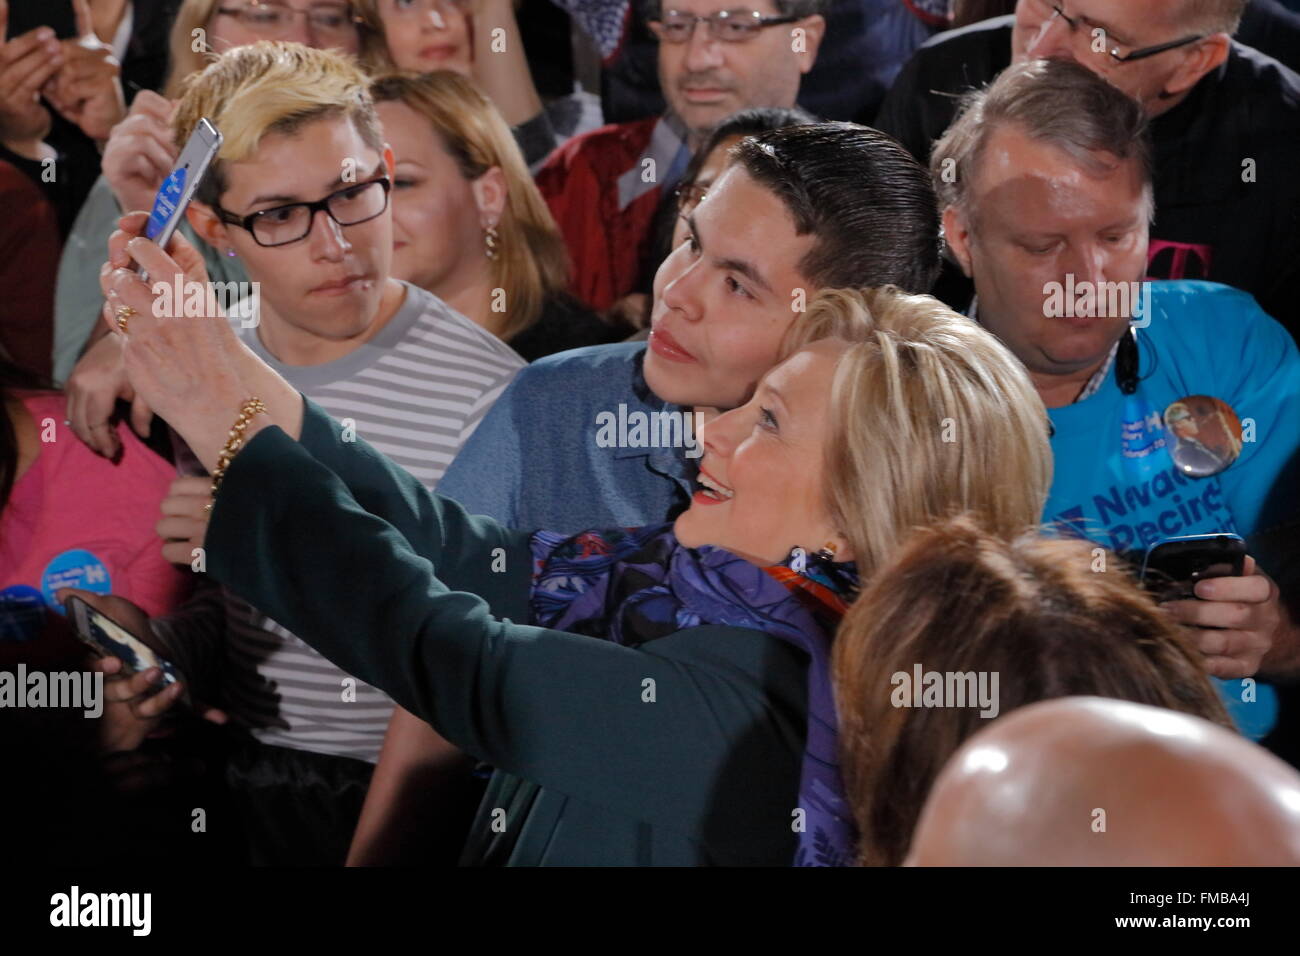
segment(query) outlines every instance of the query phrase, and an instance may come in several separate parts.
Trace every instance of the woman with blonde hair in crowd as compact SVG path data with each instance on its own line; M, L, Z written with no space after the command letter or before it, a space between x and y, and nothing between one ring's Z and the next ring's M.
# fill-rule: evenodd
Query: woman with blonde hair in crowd
M1045 411L1020 363L992 336L931 298L886 290L832 293L815 301L788 358L766 376L749 402L709 422L692 506L671 525L565 535L511 530L428 492L361 442L342 442L335 422L243 350L226 321L170 317L138 277L119 269L102 280L111 304L133 312L123 343L131 382L218 475L205 543L209 573L292 628L346 670L385 689L454 744L497 768L465 848L465 862L525 864L769 864L820 863L818 846L851 855L851 826L838 775L828 659L830 634L854 596L857 573L868 580L908 530L958 511L975 510L1008 537L1035 522L1052 472ZM176 261L148 241L134 241L130 255L153 274L175 271ZM806 827L791 827L793 807L806 811ZM125 231L111 241L115 256L132 237Z
M467 317L508 343L528 362L557 351L614 341L620 334L566 294L569 262L562 238L499 111L471 81L449 70L426 74L396 73L377 78L370 87L385 134L397 157L394 185L394 276L427 289Z

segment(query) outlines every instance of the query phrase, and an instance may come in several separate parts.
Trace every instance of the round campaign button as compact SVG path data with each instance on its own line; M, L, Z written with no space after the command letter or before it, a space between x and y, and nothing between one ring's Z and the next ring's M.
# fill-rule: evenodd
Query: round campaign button
M41 632L44 622L46 603L40 591L28 585L18 584L0 590L0 642L21 642L35 639Z
M48 563L41 576L41 590L48 605L61 614L66 614L64 607L57 601L55 594L60 588L71 587L102 594L111 593L111 577L106 565L95 555L86 549L71 549L58 555Z
M1232 407L1214 396L1192 395L1177 400L1166 407L1163 418L1168 438L1169 454L1180 471L1192 477L1206 477L1218 474L1234 463L1240 453L1242 441L1241 423Z

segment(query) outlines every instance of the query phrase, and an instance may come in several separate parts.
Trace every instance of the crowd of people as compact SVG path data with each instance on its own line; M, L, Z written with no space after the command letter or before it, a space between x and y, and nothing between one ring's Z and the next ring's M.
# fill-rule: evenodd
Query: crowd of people
M102 681L103 711L88 719L0 701L0 723L33 843L61 863L141 858L191 865L1300 865L1300 307L1300 12L1267 0L397 0L0 0L0 539L0 667L89 672ZM182 148L205 120L223 139L168 245L145 237ZM71 621L75 597L146 643L181 679L85 647ZM1179 591L1152 587L1161 547L1241 541L1237 567L1197 567ZM125 825L89 841L67 819L90 793Z

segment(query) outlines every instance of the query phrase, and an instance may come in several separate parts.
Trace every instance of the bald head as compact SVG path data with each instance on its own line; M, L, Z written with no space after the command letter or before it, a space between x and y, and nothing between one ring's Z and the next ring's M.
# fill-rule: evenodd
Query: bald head
M1202 719L1155 707L1096 697L1073 697L1021 707L972 737L956 752L934 784L913 839L907 865L1071 865L1168 866L1300 865L1300 774L1258 746Z

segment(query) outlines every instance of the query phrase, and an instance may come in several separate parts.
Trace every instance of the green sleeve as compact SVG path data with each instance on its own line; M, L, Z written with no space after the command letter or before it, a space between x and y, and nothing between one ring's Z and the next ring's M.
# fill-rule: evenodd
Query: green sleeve
M424 492L430 515L419 550L392 525L362 508L335 474L274 425L259 432L233 460L212 512L206 541L209 573L309 643L343 670L379 687L458 746L505 771L592 803L613 806L644 821L694 835L718 830L717 814L733 814L723 827L738 826L757 810L793 806L804 731L803 666L792 646L754 631L707 627L682 631L638 648L493 618L481 597L451 590L437 575L456 547L475 546L476 525L454 504Z
M432 497L422 483L360 438L343 441L344 428L315 402L303 394L304 412L300 444L316 459L337 475L357 504L401 532L417 554L427 554L431 548L441 548L443 552L437 576L452 590L469 590L484 598L497 616L528 619L528 582L532 579L528 533L514 531L486 517L470 516L450 499Z

